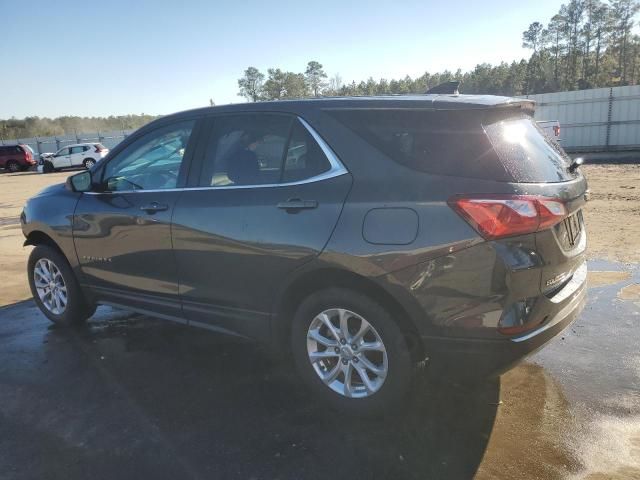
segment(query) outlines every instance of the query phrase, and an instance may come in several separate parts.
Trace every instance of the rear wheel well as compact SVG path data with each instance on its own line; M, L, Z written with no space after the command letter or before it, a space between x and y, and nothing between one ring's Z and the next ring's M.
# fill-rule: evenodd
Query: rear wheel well
M355 291L364 295L377 302L389 312L400 328L405 337L413 361L418 362L423 360L425 356L424 348L417 329L411 320L408 313L394 297L378 284L371 280L351 272L335 269L324 269L307 273L293 283L285 292L275 310L273 333L274 340L279 347L288 346L292 319L299 305L306 297L315 292L326 288L337 287Z

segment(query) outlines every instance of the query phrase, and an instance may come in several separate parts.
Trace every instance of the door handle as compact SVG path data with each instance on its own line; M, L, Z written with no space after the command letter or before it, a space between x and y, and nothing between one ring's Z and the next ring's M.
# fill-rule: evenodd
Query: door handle
M314 200L303 200L295 198L277 204L277 207L289 211L296 211L306 209L314 209L318 207L318 202Z
M140 210L151 214L156 212L169 210L168 209L168 205L162 204L160 204L156 202L151 202L151 203L144 205L140 207Z

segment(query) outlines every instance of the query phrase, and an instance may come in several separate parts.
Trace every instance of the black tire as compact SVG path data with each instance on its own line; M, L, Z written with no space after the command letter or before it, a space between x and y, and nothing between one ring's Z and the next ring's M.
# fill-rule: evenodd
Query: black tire
M387 310L372 299L355 291L339 288L329 288L317 292L307 297L300 305L294 317L291 332L291 345L294 362L301 377L323 404L328 404L338 409L355 415L370 416L391 410L406 394L412 382L414 371L408 347L404 335ZM307 349L307 334L314 319L319 313L336 308L346 309L361 316L375 329L385 346L388 362L387 374L379 390L363 398L350 398L334 391L322 381L311 363Z
M95 312L96 306L88 303L85 299L73 272L65 257L58 250L46 245L38 245L32 251L29 257L28 264L28 276L29 284L34 300L44 315L54 323L66 327L82 325ZM67 299L66 308L60 313L54 313L44 304L39 295L35 285L34 275L34 269L40 259L46 259L53 263L60 273L66 287Z
M90 169L92 167L96 164L96 160L92 158L87 158L83 160L83 165L86 169Z
M52 163L48 161L44 161L43 166L43 173L52 173L54 170L53 164Z
M11 173L16 173L20 171L20 167L19 163L14 160L11 160L7 162L5 166L6 170L10 172Z

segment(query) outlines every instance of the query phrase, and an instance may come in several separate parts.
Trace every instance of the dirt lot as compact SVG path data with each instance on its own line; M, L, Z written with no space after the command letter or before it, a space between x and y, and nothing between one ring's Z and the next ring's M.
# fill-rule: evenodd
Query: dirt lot
M640 262L640 165L588 165L582 167L589 181L592 198L586 209L586 218L589 235L589 257L635 263ZM19 217L24 201L48 185L64 181L71 172L42 175L32 172L15 174L0 174L0 269L3 288L0 292L0 305L11 304L30 297L25 272L25 263L30 249L22 247L23 238L20 228Z
M588 250L590 258L599 258L636 263L640 262L640 164L633 165L589 165L582 167L589 181L589 187L592 194L591 199L585 211L588 234L589 246Z
M0 173L0 253L0 277L3 287L0 291L0 306L11 304L30 297L25 268L26 262L30 249L22 246L24 240L20 225L20 216L24 203L28 198L49 185L64 182L67 176L74 172L67 172L44 175L33 172L23 172L14 174Z

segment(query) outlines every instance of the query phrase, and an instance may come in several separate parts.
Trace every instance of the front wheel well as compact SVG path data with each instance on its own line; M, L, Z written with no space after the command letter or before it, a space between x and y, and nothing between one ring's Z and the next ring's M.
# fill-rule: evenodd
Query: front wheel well
M291 323L297 308L305 298L315 292L326 288L337 287L355 291L367 296L380 304L389 312L400 328L404 335L413 361L418 362L424 360L425 352L420 336L408 313L394 297L382 287L372 280L354 273L337 269L328 268L310 272L304 275L289 286L276 306L273 324L273 341L281 347L289 344L289 338Z
M33 246L42 245L46 245L54 249L63 254L62 250L60 248L54 240L50 236L45 233L41 231L36 230L29 233L23 245L24 247L29 245Z

